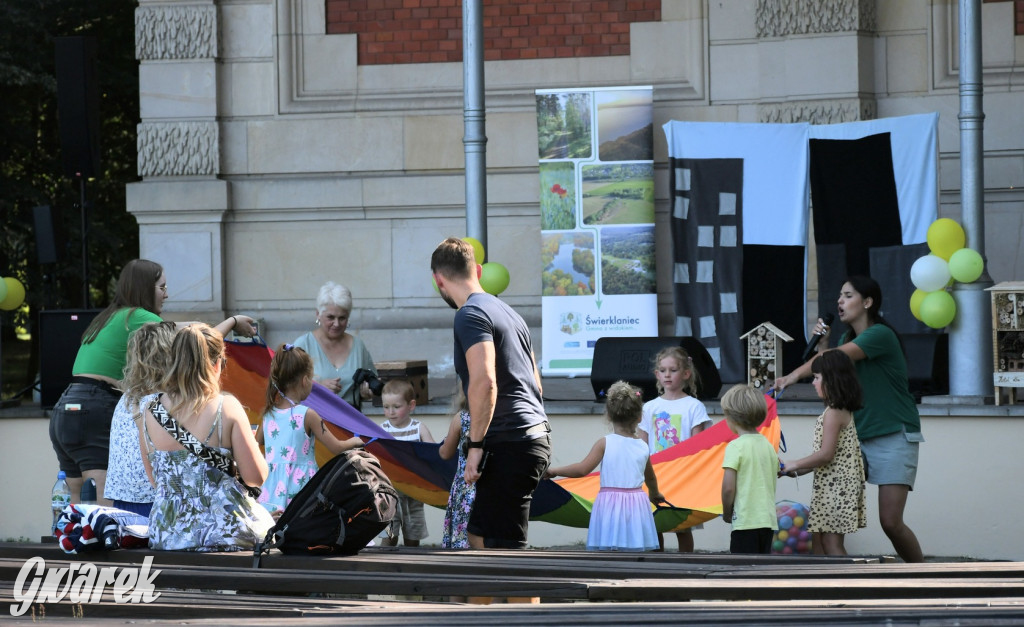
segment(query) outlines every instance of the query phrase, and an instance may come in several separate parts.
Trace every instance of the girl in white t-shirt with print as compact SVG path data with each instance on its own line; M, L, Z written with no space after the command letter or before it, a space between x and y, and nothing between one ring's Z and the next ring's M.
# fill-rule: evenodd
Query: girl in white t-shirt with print
M646 403L643 408L642 418L638 431L639 438L647 440L651 455L684 441L708 427L712 422L703 404L695 398L698 382L698 375L688 354L681 346L670 346L659 351L654 360L654 371L660 396ZM695 543L690 529L676 533L680 552L693 552ZM661 545L664 550L664 538L659 534Z

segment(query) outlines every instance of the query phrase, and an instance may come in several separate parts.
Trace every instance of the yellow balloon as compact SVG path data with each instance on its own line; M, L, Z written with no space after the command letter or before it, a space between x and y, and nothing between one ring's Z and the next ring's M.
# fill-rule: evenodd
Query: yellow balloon
M965 246L966 242L966 236L962 227L954 220L947 218L939 218L928 227L926 239L930 250L934 255L948 261L953 253Z
M472 237L465 237L461 239L470 244L473 249L477 264L483 264L485 260L485 252L483 244L478 240Z
M921 304L925 297L930 292L926 292L920 289L916 289L911 296L909 304L912 315L918 320L922 322L921 313Z
M777 536L777 539L784 542L789 539L789 534L787 530L783 530L779 529Z
M0 310L10 311L16 309L21 306L25 298L25 290L23 285L17 278L11 277L6 277L2 280L5 284L7 293L0 303Z
M2 302L6 297L8 289L5 281L0 278L0 302Z

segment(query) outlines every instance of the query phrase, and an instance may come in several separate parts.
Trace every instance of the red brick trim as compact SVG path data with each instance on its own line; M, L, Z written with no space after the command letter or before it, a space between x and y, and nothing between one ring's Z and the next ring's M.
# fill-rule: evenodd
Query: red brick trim
M655 22L661 20L661 0L483 0L484 60L506 60L627 55L630 49L630 24L636 22ZM358 64L363 65L438 62L460 62L462 58L462 0L326 0L326 29L328 34L358 34Z

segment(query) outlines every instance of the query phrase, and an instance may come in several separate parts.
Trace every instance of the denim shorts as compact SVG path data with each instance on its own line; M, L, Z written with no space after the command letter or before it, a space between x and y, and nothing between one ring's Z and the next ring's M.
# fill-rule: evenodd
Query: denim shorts
M920 442L924 441L922 432L907 432L904 428L899 432L869 439L860 442L867 482L876 485L906 485L913 490L918 464Z
M547 434L535 439L485 444L485 454L489 456L486 466L477 482L477 492L467 529L468 533L483 537L486 548L525 548L532 495L549 464L551 451L550 439Z
M58 459L60 468L70 478L79 478L85 470L106 470L108 462L110 431L113 413L120 398L120 393L111 391L110 387L74 382L67 387L53 409L49 427L51 442Z

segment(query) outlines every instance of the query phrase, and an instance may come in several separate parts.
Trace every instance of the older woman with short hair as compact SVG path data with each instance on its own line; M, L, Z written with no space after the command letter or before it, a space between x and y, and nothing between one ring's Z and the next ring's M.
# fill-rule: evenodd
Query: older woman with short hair
M320 288L315 312L317 328L297 338L293 344L305 350L314 360L314 379L354 406L359 407L362 399L371 397L367 385L355 385L354 376L358 369L366 369L376 373L371 355L361 340L347 332L352 306L352 295L347 287L329 281Z

